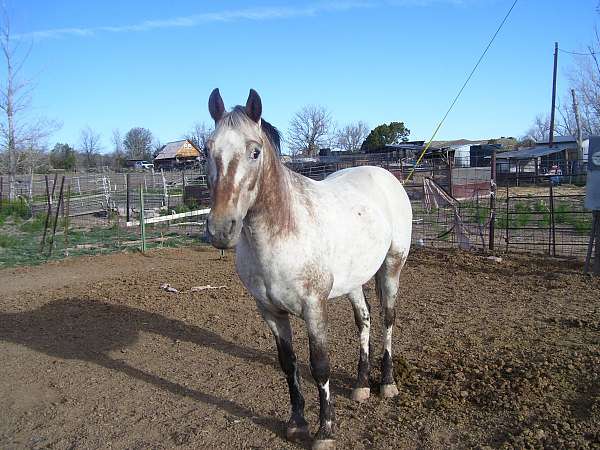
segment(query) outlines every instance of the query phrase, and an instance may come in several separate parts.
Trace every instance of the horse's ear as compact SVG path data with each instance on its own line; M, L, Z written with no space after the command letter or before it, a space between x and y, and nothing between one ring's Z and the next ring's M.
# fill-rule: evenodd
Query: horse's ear
M261 117L262 111L262 105L260 97L254 89L250 89L249 96L247 100L246 107L245 106L246 113L250 119L257 123L259 123Z
M224 104L218 88L215 88L210 95L208 103L210 115L214 120L216 124L219 120L223 117L225 110Z

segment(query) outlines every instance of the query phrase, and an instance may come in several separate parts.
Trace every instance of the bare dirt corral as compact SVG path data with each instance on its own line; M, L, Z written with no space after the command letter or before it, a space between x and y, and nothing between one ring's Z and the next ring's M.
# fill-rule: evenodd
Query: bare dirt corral
M150 252L149 256L126 254L73 259L31 268L0 271L0 448L119 448L142 449L185 448L303 448L311 443L291 444L283 438L289 408L287 386L277 364L273 340L235 274L231 253L221 260L217 251L201 247ZM338 426L338 448L544 448L591 448L600 446L600 282L581 275L579 264L511 256L498 263L479 256L452 251L421 250L412 254L403 274L403 289L398 302L394 347L399 397L385 401L374 395L366 404L355 404L349 399L359 354L351 307L346 299L335 300L330 307L330 352ZM309 423L316 432L317 412L316 391L307 367L307 344L302 321L294 320L296 345L302 365ZM372 285L365 291L373 306L375 349L380 348L378 310ZM226 285L227 289L189 292L191 286ZM185 292L174 294L158 289L164 281ZM377 372L371 377L376 392ZM381 352L375 350L374 367Z

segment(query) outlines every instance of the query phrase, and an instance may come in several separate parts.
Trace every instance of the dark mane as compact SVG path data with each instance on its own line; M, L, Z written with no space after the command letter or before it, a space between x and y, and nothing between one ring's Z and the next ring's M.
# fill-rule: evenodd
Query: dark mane
M261 122L261 126L263 131L267 136L272 146L276 152L278 157L281 157L281 136L279 130L268 122L262 118Z
M281 136L278 129L262 118L261 123L261 128L269 140L278 157L281 157ZM251 120L246 113L245 109L242 105L237 105L221 119L230 127L236 127L241 125L242 121L249 121Z

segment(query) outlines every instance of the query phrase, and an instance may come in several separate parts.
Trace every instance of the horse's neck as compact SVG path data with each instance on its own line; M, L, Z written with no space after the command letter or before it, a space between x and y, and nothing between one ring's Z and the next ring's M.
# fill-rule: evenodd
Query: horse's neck
M250 235L257 239L274 239L288 235L295 230L297 225L294 213L294 193L297 188L293 182L294 174L280 162L275 153L271 152L264 163L260 177L256 201L248 213L246 223L250 229Z

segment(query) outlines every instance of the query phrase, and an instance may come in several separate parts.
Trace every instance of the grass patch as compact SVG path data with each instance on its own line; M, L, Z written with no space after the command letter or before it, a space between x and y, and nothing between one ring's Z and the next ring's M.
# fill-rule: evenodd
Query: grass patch
M514 222L517 227L523 227L527 225L531 221L532 217L532 210L529 204L524 202L519 202L515 204L515 211L513 214L515 215Z
M13 247L17 245L19 241L16 237L4 234L0 235L0 248L4 248L4 249Z
M12 201L6 200L2 200L0 206L0 219L3 221L0 223L4 223L5 219L11 217L14 219L28 219L31 213L30 212L29 205L22 199Z
M46 213L39 213L34 217L26 221L20 225L20 230L24 232L30 233L43 231L46 219Z

